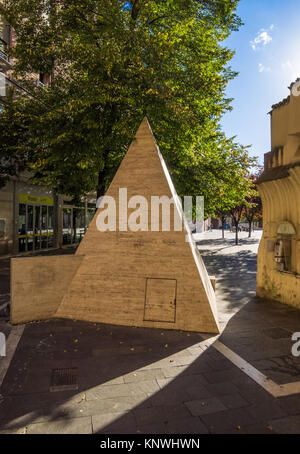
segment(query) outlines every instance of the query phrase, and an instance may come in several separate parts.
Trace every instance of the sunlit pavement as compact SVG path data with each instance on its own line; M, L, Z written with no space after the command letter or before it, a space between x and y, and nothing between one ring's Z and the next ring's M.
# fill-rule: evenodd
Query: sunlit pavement
M26 326L0 390L0 433L160 433L300 433L300 393L276 398L225 357L198 334L127 327L121 327L63 320L54 320L47 322L33 323ZM255 300L256 256L260 233L255 231L254 238L248 240L246 232L241 234L240 246L234 246L234 234L226 233L225 241L221 239L221 231L213 231L195 238L210 274L217 277L216 291L222 335L217 340L279 385L300 381L300 360L291 355L291 334L300 330L300 312L278 303ZM79 389L50 391L51 377L53 369L71 369L73 381L69 378L69 385Z

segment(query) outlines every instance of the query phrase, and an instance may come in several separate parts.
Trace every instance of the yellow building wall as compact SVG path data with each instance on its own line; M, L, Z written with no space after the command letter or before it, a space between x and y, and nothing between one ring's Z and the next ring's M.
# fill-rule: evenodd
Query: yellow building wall
M261 297L277 300L283 303L300 308L300 167L291 170L291 176L283 179L262 183L259 187L259 191L262 199L264 210L264 230L258 253L257 295ZM289 237L291 240L291 272L279 272L276 268L274 248L276 240L281 239L281 235L277 234L279 224L286 221L291 222L296 230L296 234Z
M262 199L263 205L264 230L258 253L257 296L271 299L300 308L300 96L291 96L285 103L274 108L271 115L271 130L272 152L279 148L283 150L283 161L276 164L276 158L271 167L282 166L287 166L285 170L289 176L259 183L258 188ZM286 238L291 239L291 268L288 272L278 271L275 260L275 244L277 240ZM283 236L277 233L278 227L282 222L290 222L296 231L295 235ZM266 175L270 170L270 164L269 169L265 169Z

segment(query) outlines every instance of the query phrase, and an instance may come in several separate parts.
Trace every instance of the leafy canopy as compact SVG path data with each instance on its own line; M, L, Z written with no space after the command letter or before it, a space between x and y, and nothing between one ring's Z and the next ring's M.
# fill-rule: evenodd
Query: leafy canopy
M20 146L19 140L25 139L24 160L37 181L46 183L61 192L77 198L86 193L97 189L99 195L103 194L127 149L143 116L147 115L180 194L196 195L201 194L206 197L206 214L212 214L222 205L231 206L240 195L248 190L244 178L253 163L249 157L247 149L224 137L219 126L221 117L230 107L230 101L225 96L225 87L236 74L227 66L234 53L221 44L241 23L235 12L239 0L137 0L133 1L109 0L5 0L3 13L15 29L18 39L12 54L16 59L14 71L30 95L21 96L6 100L7 106L1 116L0 133L4 132L4 124L12 117L18 117L18 123L27 131L9 150L16 153ZM33 80L35 72L53 76L51 84L45 88L37 87Z

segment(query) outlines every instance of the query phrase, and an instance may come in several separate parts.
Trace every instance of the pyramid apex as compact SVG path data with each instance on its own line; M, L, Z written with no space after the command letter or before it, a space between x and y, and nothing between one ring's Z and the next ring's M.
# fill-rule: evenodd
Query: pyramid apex
M136 133L135 138L137 138L143 136L147 136L150 134L154 139L154 136L148 119L147 116L145 116L142 121Z

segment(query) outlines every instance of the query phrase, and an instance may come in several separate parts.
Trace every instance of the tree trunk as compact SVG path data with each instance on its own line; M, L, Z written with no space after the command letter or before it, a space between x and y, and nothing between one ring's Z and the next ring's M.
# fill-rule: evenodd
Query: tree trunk
M105 195L105 190L104 175L102 171L100 171L98 175L98 179L97 194L97 200L101 197Z
M250 235L248 235L250 239L252 236L252 220L247 222L249 223L249 234Z
M224 231L225 218L226 217L222 216L222 239L226 238L225 237L225 229Z
M239 238L238 233L238 229L239 219L235 219L237 218L234 216L232 216L232 220L235 227L235 244L238 245Z
M97 200L101 197L105 195L106 189L105 185L106 169L106 161L103 168L100 172L99 170L98 176L97 193Z

